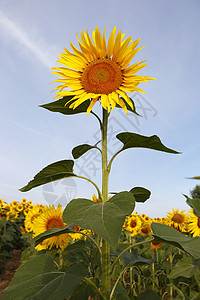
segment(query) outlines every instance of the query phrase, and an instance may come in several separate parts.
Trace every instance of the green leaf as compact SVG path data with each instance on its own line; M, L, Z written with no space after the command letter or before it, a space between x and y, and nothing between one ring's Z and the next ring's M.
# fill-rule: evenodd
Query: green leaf
M148 189L141 187L135 187L130 190L130 191L133 195L135 197L135 201L137 202L141 202L143 203L150 197L151 193Z
M191 278L195 273L197 269L187 258L182 258L184 259L179 260L176 265L175 265L170 273L169 275L168 273L168 278L172 279L176 278L180 276L188 278Z
M200 259L200 250L199 252L200 246L200 237L191 238L187 237L182 233L170 226L162 224L156 223L152 223L151 227L152 227L153 234L158 240L162 242L166 242L175 246L185 251L194 257L198 259Z
M81 281L76 288L73 293L72 298L71 296L70 300L80 300L96 299L97 293L92 286L85 281ZM98 286L98 282L97 278L92 278L91 281L97 286Z
M150 259L147 259L142 257L138 255L138 253L137 249L135 249L131 252L125 252L120 258L121 262L122 260L124 264L127 268L137 265L147 264L151 264L155 262L156 260L154 258ZM122 250L118 250L112 253L112 254L116 256L121 255L119 254L123 251Z
M200 176L194 176L196 177L187 178L190 179L196 179L200 180Z
M69 224L73 223L85 229L89 229L97 233L110 244L113 249L116 249L121 232L124 221L126 216L131 214L134 208L135 204L135 200L133 195L129 192L122 192L115 195L105 203L98 203L91 201L87 199L75 199L70 202L66 207L63 214L63 221Z
M127 110L132 112L139 116L142 116L136 112L136 109L134 101L129 97L129 98L131 101L133 105L133 109L132 109L123 97L120 97L124 102L127 108ZM118 108L120 108L122 107L118 104L116 104L117 109Z
M71 233L74 231L72 231L73 229L67 225L66 226L58 228L55 228L49 229L46 231L36 236L33 241L35 242L35 246L36 246L42 242L44 240L48 238L52 238L51 237L67 233Z
M35 175L34 179L30 181L27 185L20 189L20 191L25 192L31 190L31 189L50 182L61 179L69 177L76 177L77 175L73 173L73 169L74 161L70 160L63 160L51 164L47 166L43 169L37 174Z
M114 298L117 300L130 300L130 298L128 297L126 289L121 285L118 283L114 291Z
M55 300L62 300L68 296L82 279L84 277L87 275L87 271L85 267L81 264L72 265L67 271L66 273L57 271L55 264L52 258L48 255L45 254L34 257L20 267L16 272L10 284L4 291L3 296L3 300L8 300L12 299L19 300L23 299L30 300Z
M193 199L189 198L188 196L184 195L187 199L186 202L189 206L193 208L193 211L196 216L200 218L200 199L197 198Z
M69 108L69 105L73 103L75 100L66 105L66 103L74 97L75 96L66 96L58 100L47 104L41 105L39 106L53 112L58 112L67 115L72 115L74 114L86 112L88 107L89 107L90 102L91 101L87 100L80 105L75 109Z
M122 149L123 150L131 148L146 148L161 151L169 153L178 154L179 152L173 150L169 148L168 148L162 144L158 136L154 135L149 137L140 135L135 133L127 132L123 132L116 135L117 139L119 139L124 145Z
M95 148L97 147L93 146L87 144L84 144L77 146L74 148L73 147L72 154L74 158L74 159L78 159L80 157L84 154L91 149L94 149L92 148L97 149Z
M147 290L149 291L146 291L137 296L136 300L161 300L161 297L153 291L151 290Z

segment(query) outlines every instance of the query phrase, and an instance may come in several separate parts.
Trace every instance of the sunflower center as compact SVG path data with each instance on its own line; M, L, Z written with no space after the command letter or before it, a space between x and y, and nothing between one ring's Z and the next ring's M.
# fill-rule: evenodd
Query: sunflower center
M136 227L137 223L135 220L131 220L130 225L131 229L132 228Z
M184 219L184 217L179 214L174 214L173 218L172 216L172 221L176 222L177 223L183 223Z
M34 219L38 217L40 214L35 214L31 217L30 222L33 224Z
M200 227L200 218L198 216L197 225L199 229Z
M101 94L107 94L111 93L119 88L122 82L122 72L118 64L110 59L104 59L106 58L102 59L101 59L91 62L84 70L81 77L81 83L86 92L90 93Z
M64 225L63 221L59 218L51 218L53 219L49 219L46 224L46 228L47 230L50 229L57 228L65 226Z

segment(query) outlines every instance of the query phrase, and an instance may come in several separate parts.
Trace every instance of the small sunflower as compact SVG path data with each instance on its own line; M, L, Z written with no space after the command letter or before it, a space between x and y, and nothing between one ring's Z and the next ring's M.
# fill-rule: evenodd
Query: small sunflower
M39 204L36 205L32 208L34 209L28 210L24 210L26 216L24 224L25 224L26 231L28 232L32 232L34 228L33 223L36 218L39 217L43 210L40 206ZM28 211L28 213L25 212Z
M188 231L192 234L193 234L193 237L198 236L200 236L200 218L194 214L192 209L190 210L189 211L188 225L187 227Z
M17 211L20 211L18 212L23 211L23 207L24 208L22 204L18 204L17 208L16 206Z
M138 230L140 229L142 222L139 216L140 215L134 214L135 215L131 214L133 215L128 216L125 221L125 229L130 232L130 235L133 236L137 235L138 234Z
M156 251L160 248L162 247L162 243L160 242L151 242L150 245L151 250L156 250Z
M43 208L43 212L33 221L33 228L34 236L36 236L43 232L44 232L49 229L55 228L59 228L64 226L67 225L63 222L62 215L63 214L61 205L59 204L56 210L54 206L54 205L47 207ZM69 234L60 234L62 235L54 236L43 241L36 249L40 251L39 247L43 249L49 247L50 250L55 245L57 249L59 246L62 250L66 247L67 247L69 240Z
M69 107L74 109L87 100L91 100L86 114L89 114L96 101L101 100L102 107L109 112L114 109L117 104L123 108L127 113L127 103L133 109L133 104L126 92L131 93L135 91L145 93L137 86L141 82L146 82L154 78L147 76L141 76L134 74L146 66L146 60L129 65L135 55L141 48L136 48L139 42L139 39L133 42L131 36L126 39L123 39L125 35L119 30L116 36L116 26L112 31L107 43L105 35L106 26L102 36L97 26L92 35L93 42L88 32L81 31L81 38L77 37L79 43L80 51L70 42L73 53L64 48L65 53L61 53L58 62L65 66L63 67L53 67L53 73L63 78L53 81L63 83L53 90L58 90L56 98L67 96L73 96L69 102L73 101ZM69 88L72 90L63 90Z
M9 204L13 207L17 207L18 203L16 200L14 200Z
M166 224L173 227L179 231L184 231L187 225L187 221L188 219L187 215L184 210L181 210L179 213L179 209L172 209L172 212L168 212L166 219Z
M145 237L149 235L151 235L152 232L151 227L151 223L149 222L145 223L143 223L139 231L139 234Z
M74 227L75 232L76 231L78 232L76 233L71 233L69 234L72 239L75 240L80 239L84 236L80 233L79 232L81 228L82 227L80 227L76 225Z
M25 205L27 202L28 201L24 198L20 201L22 202L20 203Z

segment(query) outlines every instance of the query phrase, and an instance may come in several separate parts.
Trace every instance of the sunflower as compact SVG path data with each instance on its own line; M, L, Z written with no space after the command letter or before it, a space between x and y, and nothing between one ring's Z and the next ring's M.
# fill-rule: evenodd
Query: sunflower
M179 231L184 231L187 225L187 223L188 219L187 214L183 213L186 211L182 210L179 213L179 209L172 209L172 212L168 212L167 216L166 217L166 224L173 227Z
M24 208L22 204L18 204L17 208L16 206L17 211L20 211L18 212L23 211L23 207Z
M135 214L133 216L133 214L129 216L128 216L125 221L125 225L124 226L127 231L130 231L130 235L133 236L137 235L138 233L139 228L140 228L142 223L140 218L139 215Z
M28 201L24 198L20 201L22 202L20 203L25 205L27 202Z
M193 236L193 237L198 236L200 236L200 218L194 214L192 209L187 212L189 212L188 225L187 227L189 232L194 235Z
M84 236L80 233L79 232L81 228L82 227L80 227L76 225L75 224L74 229L77 233L71 233L69 234L72 239L75 240L80 239Z
M5 202L3 199L0 199L0 206L2 206Z
M147 76L140 76L134 74L146 66L146 60L135 63L129 66L130 63L137 52L144 47L140 48L136 48L140 39L133 42L131 36L126 39L123 39L125 35L119 30L116 36L116 26L112 31L107 43L105 35L106 26L102 36L97 26L92 35L93 42L88 32L81 31L81 38L77 37L79 43L80 51L70 42L73 53L64 48L65 53L62 53L58 60L65 67L53 67L53 73L63 78L54 81L63 83L53 90L58 90L56 98L68 96L73 96L66 104L73 101L69 107L74 109L87 100L91 100L86 114L89 114L96 101L101 100L102 107L109 112L114 109L117 104L123 108L127 113L127 103L133 111L133 104L126 92L131 93L135 91L145 93L137 86L141 82L146 82L154 78ZM63 90L69 88L72 90Z
M143 223L139 231L139 234L145 237L149 235L151 235L152 232L151 227L151 222L146 222L148 223Z
M26 216L24 224L27 232L32 232L34 228L33 223L36 218L39 217L43 210L40 206L39 204L36 205L32 208L34 209L28 210L24 210ZM28 213L25 212L29 211L28 212Z
M43 232L44 232L49 229L62 227L66 225L63 221L62 216L63 212L62 211L62 207L59 203L57 209L55 209L54 205L47 207L43 208L43 212L33 221L33 228L34 236L36 236ZM62 234L60 235L51 237L51 238L46 239L37 247L36 248L37 250L49 248L50 250L55 245L57 249L59 246L62 250L68 245L69 239L69 235L67 234Z
M151 242L150 245L151 250L156 250L156 251L160 248L162 247L162 243L160 242Z

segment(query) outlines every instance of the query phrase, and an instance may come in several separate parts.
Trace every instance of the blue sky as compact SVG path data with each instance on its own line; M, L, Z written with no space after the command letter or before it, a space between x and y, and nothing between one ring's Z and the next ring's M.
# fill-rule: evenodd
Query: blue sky
M58 160L71 158L71 150L77 145L84 143L95 144L99 137L98 124L93 116L83 114L67 117L61 114L49 112L37 106L53 101L54 95L51 91L54 87L50 82L56 79L50 72L52 67L57 65L56 59L65 47L69 49L70 40L77 46L76 34L88 28L91 34L96 25L102 30L107 24L107 36L115 26L128 36L132 35L133 39L141 38L139 46L146 46L134 57L134 63L149 58L148 67L140 71L140 75L150 75L158 80L139 85L146 93L145 95L135 94L131 95L142 118L137 118L133 115L126 116L122 111L116 109L111 113L109 132L109 150L111 154L120 146L120 142L116 143L115 134L125 130L148 136L157 134L165 145L183 153L178 155L169 154L145 149L126 150L117 157L113 164L110 180L109 191L129 190L135 186L143 186L152 191L151 197L145 204L137 205L136 209L151 216L163 216L173 208L188 209L183 194L187 194L199 181L185 179L189 177L200 175L200 165L199 115L200 105L198 92L199 78L199 50L200 46L199 31L200 4L199 0L187 1L179 0L173 1L145 0L141 1L131 0L121 1L117 0L105 1L71 1L35 0L6 1L0 0L0 6L0 82L0 139L1 143L0 158L0 197L8 202L25 198L36 203L52 204L60 201L63 205L73 197L91 197L95 190L88 182L70 179L34 189L26 193L22 193L17 190L26 184L45 166ZM75 162L75 173L87 175L97 183L101 182L99 157L94 150ZM100 112L100 108L96 105L95 111Z

